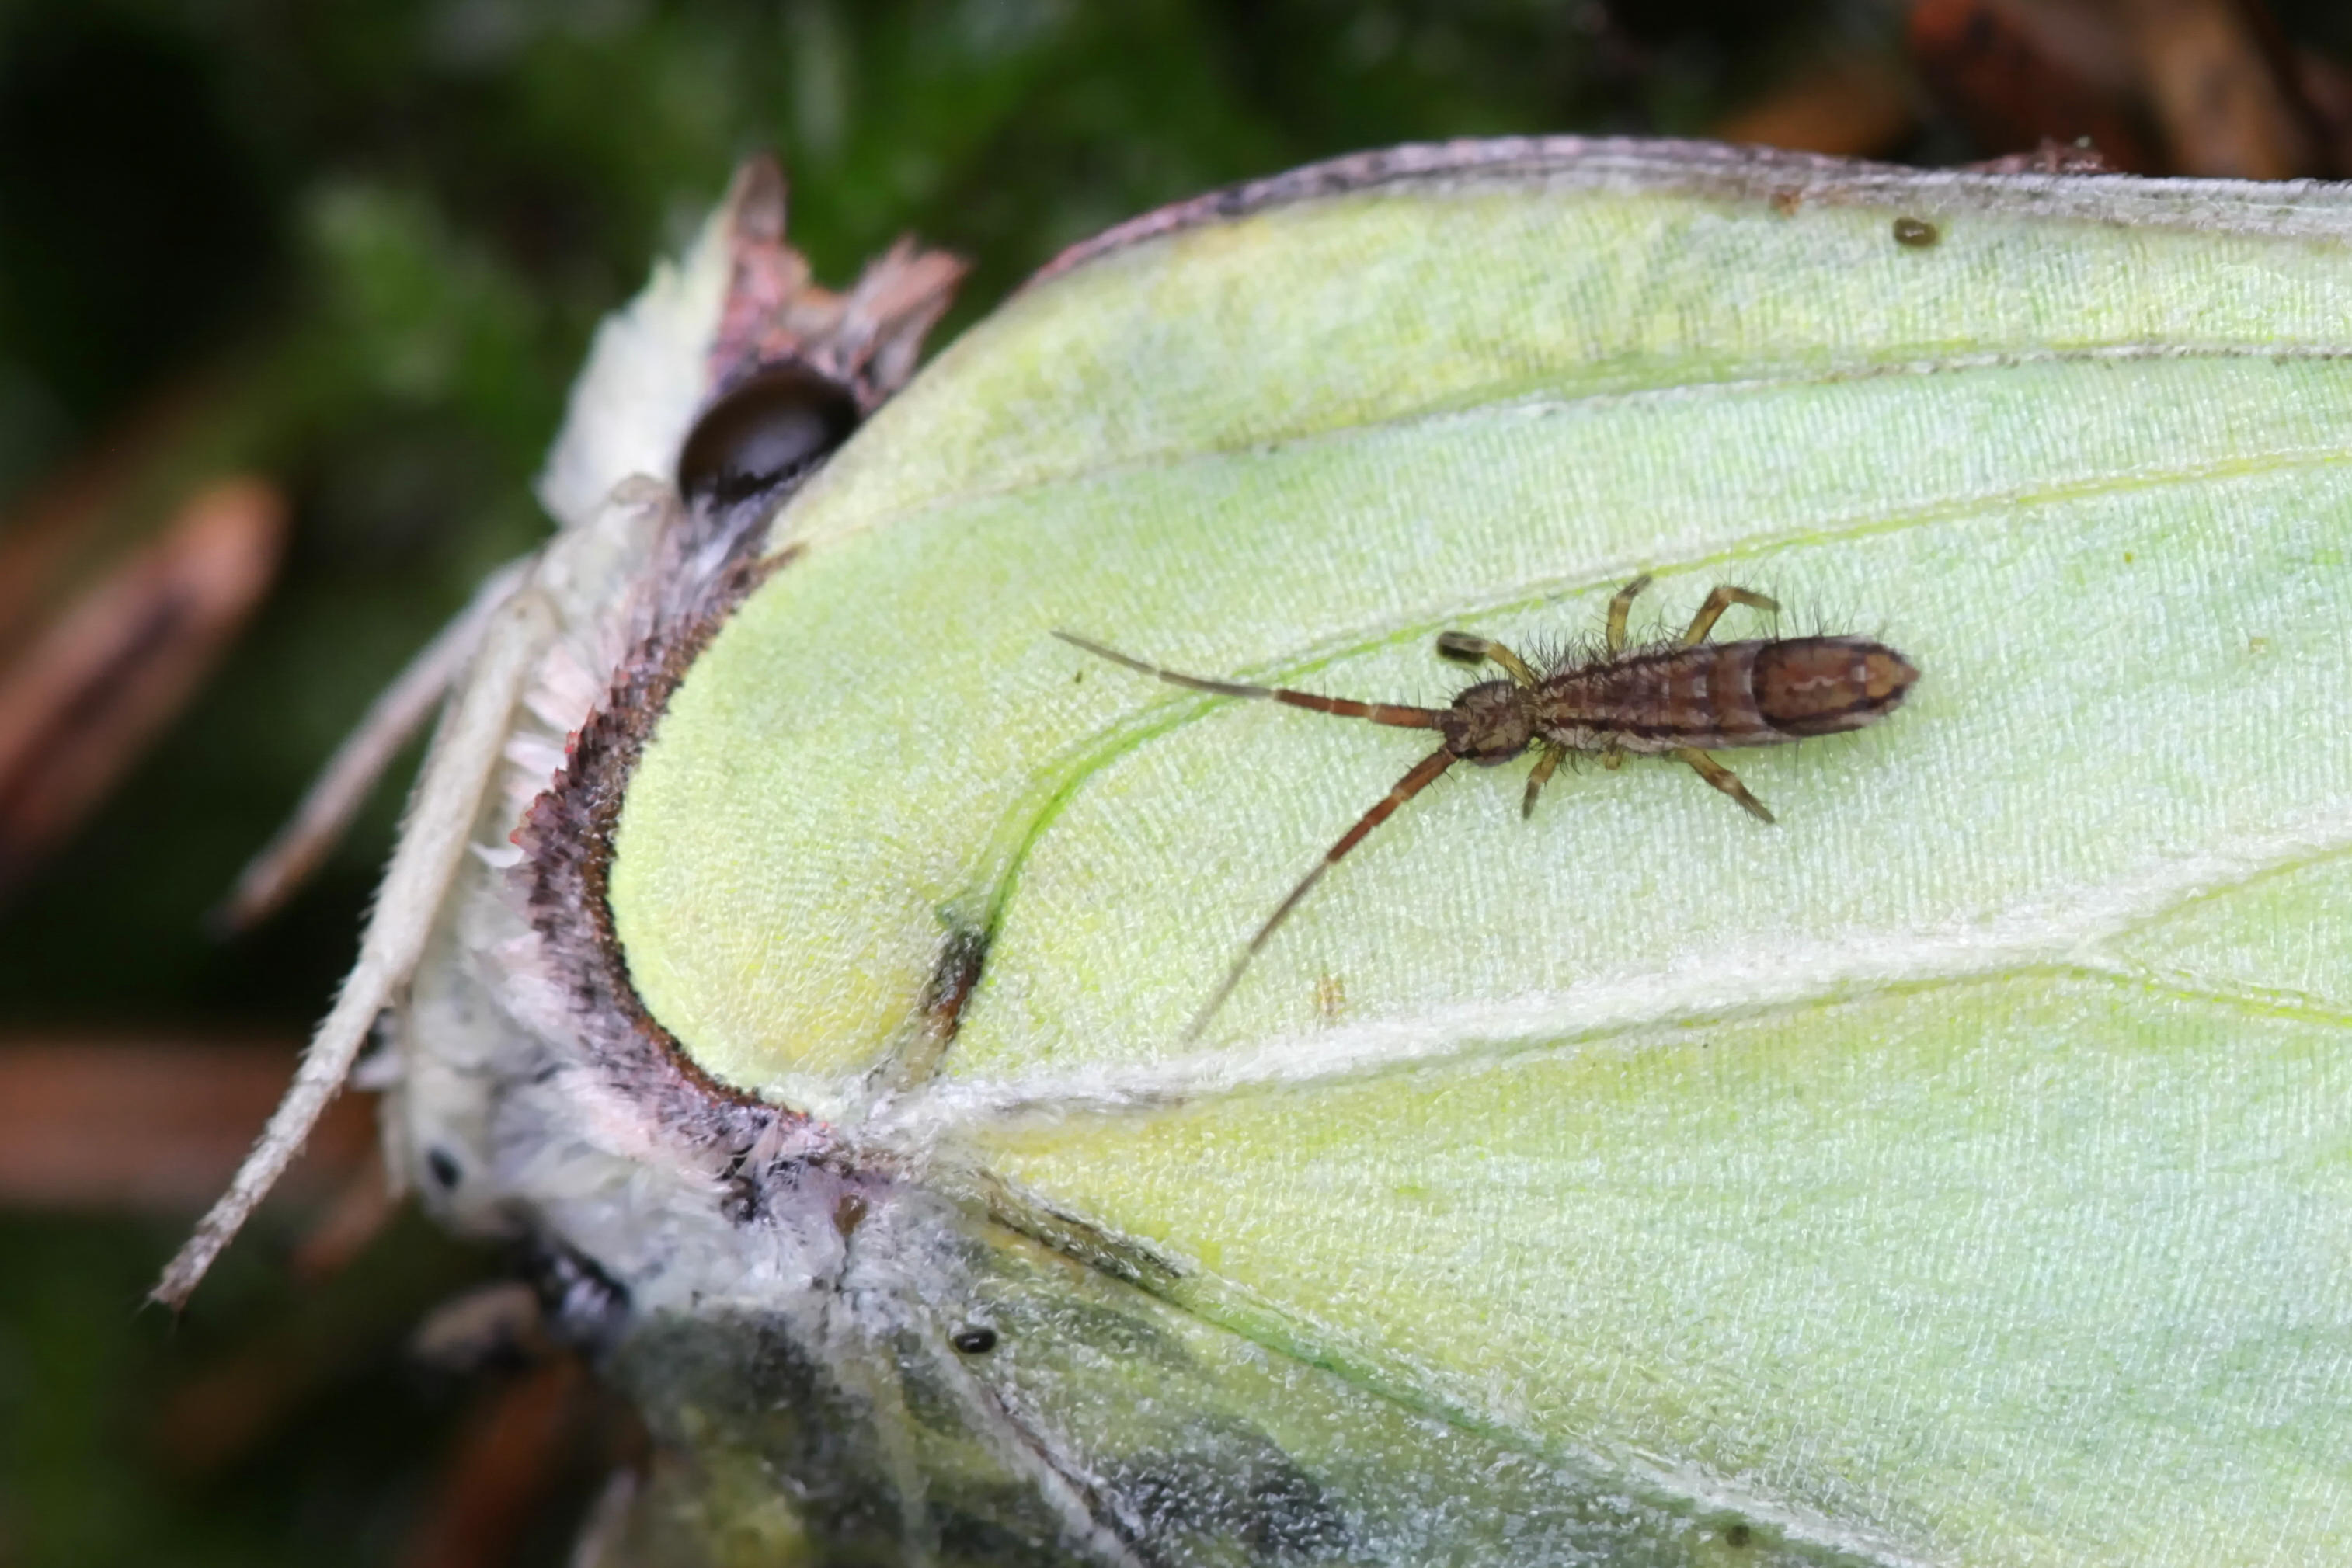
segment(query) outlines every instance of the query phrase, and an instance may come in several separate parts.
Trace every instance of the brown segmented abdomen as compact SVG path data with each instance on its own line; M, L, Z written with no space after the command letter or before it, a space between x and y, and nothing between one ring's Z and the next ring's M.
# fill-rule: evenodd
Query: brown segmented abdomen
M1862 639L1826 637L1696 645L1634 653L1565 668L1541 680L1530 698L1538 736L1558 746L1584 751L1615 748L1640 753L1758 747L1864 727L1895 708L1916 674L1894 650Z
M1790 739L1856 729L1876 721L1897 706L1916 677L1916 670L1897 652L1875 642L1848 637L1816 637L1772 642L1761 645L1753 661L1753 697L1763 720Z

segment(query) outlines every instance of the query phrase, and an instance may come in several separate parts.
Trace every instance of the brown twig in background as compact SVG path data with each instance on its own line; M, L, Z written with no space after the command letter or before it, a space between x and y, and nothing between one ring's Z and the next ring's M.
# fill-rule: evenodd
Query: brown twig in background
M1917 126L1916 95L1901 58L1888 53L1858 51L1830 57L1786 79L1759 99L1716 123L1710 134L1722 141L1845 156L1885 156L1897 147Z
M206 449L210 437L205 413L220 399L215 384L192 381L146 402L13 506L0 534L0 667L14 664L23 646L53 615L57 607L86 590L112 562L152 529L170 497L156 495L159 486L169 486L188 454Z
M2273 24L2255 0L2109 0L2119 28L2135 53L2138 73L2168 145L2169 172L2182 174L2274 180L2324 172L2316 119L2304 104Z
M201 1210L234 1172L291 1074L297 1051L282 1042L154 1041L49 1037L0 1040L0 1208L151 1213L183 1216ZM340 1102L320 1123L291 1176L291 1191L316 1193L374 1160L372 1103L357 1097Z
M341 1271L379 1235L399 1207L400 1195L394 1190L382 1159L362 1158L346 1177L324 1212L303 1237L288 1261L294 1276L307 1284L316 1284Z
M241 477L215 484L184 506L162 535L124 561L27 642L0 677L0 898L92 809L193 693L260 598L274 572L285 535L286 506L275 486Z
M2110 167L2135 172L2159 172L2162 160L2157 136L2138 91L2138 67L2127 39L2098 0L1917 0L1910 15L1909 43L1923 80L1990 156L2032 152L2045 144L2065 146L2086 137Z
M2328 173L2340 179L2352 172L2352 72L2334 60L2309 50L2293 50L2290 66L2300 100L2312 116Z
M2136 172L2265 179L2340 172L2352 96L2332 90L2343 78L2316 58L2290 49L2261 0L1917 0L1910 12L1909 43L1922 79L1989 153L2011 155L2088 139L2110 167Z
M502 1568L551 1493L593 1407L584 1373L576 1359L562 1356L488 1390L450 1454L438 1487L406 1542L399 1561L407 1568Z

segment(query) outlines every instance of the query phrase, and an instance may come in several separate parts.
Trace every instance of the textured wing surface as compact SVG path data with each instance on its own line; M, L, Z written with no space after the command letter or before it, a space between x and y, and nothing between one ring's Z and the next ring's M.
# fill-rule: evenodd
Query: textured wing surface
M957 344L872 423L776 525L803 552L751 600L683 684L624 809L613 880L615 924L651 1009L715 1074L817 1110L873 1142L987 1168L1035 1203L1154 1247L1180 1270L1171 1301L1428 1417L1664 1492L1899 1556L1995 1563L2315 1562L2352 1535L2352 738L2342 605L2352 599L2352 200L2337 189L1916 174L1683 146L1562 143L1392 157L1176 215L1076 257ZM1327 877L1194 1045L1179 1038L1250 930L1427 738L1172 690L1087 658L1049 635L1066 626L1180 670L1414 703L1451 693L1430 641L1454 626L1528 650L1592 634L1615 588L1654 570L1644 609L1674 626L1720 580L1772 593L1796 624L1884 638L1924 672L1905 710L1875 729L1736 758L1781 826L1760 829L1679 767L1566 777L1523 823L1516 769L1455 771ZM878 1103L877 1066L908 1051L941 954L986 952L936 1074ZM1896 217L1931 219L1940 244L1898 246Z

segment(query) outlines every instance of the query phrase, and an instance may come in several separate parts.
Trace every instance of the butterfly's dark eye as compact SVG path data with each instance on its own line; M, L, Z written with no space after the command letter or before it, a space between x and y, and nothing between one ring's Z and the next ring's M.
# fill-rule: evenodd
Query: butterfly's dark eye
M843 443L859 423L856 403L846 387L803 365L786 362L763 370L730 390L700 416L680 452L677 476L678 491L690 506L731 505L768 491L810 467Z

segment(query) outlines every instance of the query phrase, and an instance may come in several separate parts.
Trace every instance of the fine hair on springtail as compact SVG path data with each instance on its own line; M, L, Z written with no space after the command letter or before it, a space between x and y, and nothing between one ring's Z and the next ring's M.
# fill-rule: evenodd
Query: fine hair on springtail
M1436 731L1442 741L1341 835L1258 928L1185 1033L1196 1040L1238 984L1250 963L1327 872L1390 816L1460 759L1491 768L1534 750L1521 815L1530 817L1542 789L1569 753L1594 753L1613 771L1627 753L1665 755L1682 762L1765 824L1775 818L1710 751L1776 745L1864 727L1888 716L1904 699L1918 673L1904 655L1881 643L1858 637L1822 635L1709 643L1706 634L1733 604L1777 613L1776 601L1741 587L1719 584L1708 594L1678 640L1629 648L1625 630L1632 603L1652 581L1646 573L1622 587L1609 603L1601 651L1592 656L1570 656L1540 672L1498 641L1445 631L1436 640L1438 653L1462 663L1499 666L1506 677L1472 684L1444 708L1369 702L1190 675L1141 661L1066 630L1054 634L1087 652L1174 685L1219 695L1271 700L1312 711L1394 727Z

